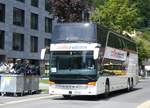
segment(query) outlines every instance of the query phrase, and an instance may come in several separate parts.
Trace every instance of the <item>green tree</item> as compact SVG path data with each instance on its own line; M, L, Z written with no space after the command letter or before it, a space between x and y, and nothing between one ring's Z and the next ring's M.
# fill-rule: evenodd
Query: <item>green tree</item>
M130 0L130 1L132 4L136 2L136 6L139 10L141 16L143 16L143 21L140 26L141 28L146 27L150 27L150 0Z
M138 50L139 57L140 65L142 61L146 59L149 59L150 57L150 33L145 33L141 36L143 37L139 36L134 38L135 42L137 43L138 49Z
M52 10L53 16L58 18L58 22L81 22L82 20L82 16L83 12L86 8L86 4L85 0L50 0L50 4L52 8Z
M143 38L144 39L148 42L149 45L150 43L150 30L146 30L144 33Z
M137 8L139 9L141 17L142 15L143 17L143 21L140 25L140 29L142 30L143 34L143 35L136 38L137 45L138 44L139 55L140 61L142 61L146 59L149 59L150 57L150 0L130 0L133 2L137 2ZM139 41L137 41L137 40L141 40ZM138 38L140 39L137 39Z
M100 5L104 5L104 4L106 0L87 0L87 2L88 2L90 6L92 6L96 7Z
M137 27L139 23L142 19L139 14L139 10L136 8L136 4L130 4L129 0L109 0L105 2L104 5L100 5L92 12L90 17L92 21L96 22L109 27L119 32L122 32L124 30L130 31Z

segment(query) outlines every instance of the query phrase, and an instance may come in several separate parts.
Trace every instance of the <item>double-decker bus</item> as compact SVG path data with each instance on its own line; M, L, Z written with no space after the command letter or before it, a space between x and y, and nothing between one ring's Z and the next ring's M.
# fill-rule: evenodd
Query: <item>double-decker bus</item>
M108 96L110 92L126 88L130 90L135 86L138 80L138 56L136 48L136 44L130 39L115 32L107 28L97 24L93 23L65 23L59 24L59 23L54 26L54 29L50 47L50 62L49 85L49 94L62 94L65 98L74 95L95 95L104 94Z

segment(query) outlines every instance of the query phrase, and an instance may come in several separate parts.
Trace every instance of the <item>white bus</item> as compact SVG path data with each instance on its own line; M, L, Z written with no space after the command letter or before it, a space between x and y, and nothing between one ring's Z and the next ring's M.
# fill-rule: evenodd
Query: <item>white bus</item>
M138 56L135 43L130 39L125 37L102 26L94 23L64 23L62 24L56 24L53 31L52 42L50 46L50 64L51 64L49 76L49 94L59 94L64 96L65 98L74 95L97 95L102 94L109 95L110 92L126 88L130 90L135 86L138 81Z

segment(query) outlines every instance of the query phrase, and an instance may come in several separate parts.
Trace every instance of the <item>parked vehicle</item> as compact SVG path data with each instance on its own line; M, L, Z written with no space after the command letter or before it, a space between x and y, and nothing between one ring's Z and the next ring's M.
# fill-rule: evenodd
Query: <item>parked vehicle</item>
M65 97L69 97L72 95L94 95L103 94L103 93L107 96L109 92L127 88L129 91L137 84L138 80L138 56L136 48L136 45L131 39L121 35L107 28L97 24L93 23L64 23L62 24L55 24L52 39L50 46L50 63L51 67L49 75L49 94L61 94Z

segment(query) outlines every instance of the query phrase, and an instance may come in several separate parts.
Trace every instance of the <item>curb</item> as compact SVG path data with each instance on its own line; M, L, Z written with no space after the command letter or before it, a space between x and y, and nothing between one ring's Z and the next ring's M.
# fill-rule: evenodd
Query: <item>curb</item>
M145 102L136 107L137 108L150 108L150 100L149 100Z

